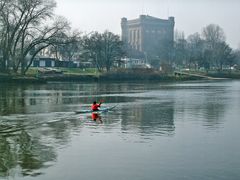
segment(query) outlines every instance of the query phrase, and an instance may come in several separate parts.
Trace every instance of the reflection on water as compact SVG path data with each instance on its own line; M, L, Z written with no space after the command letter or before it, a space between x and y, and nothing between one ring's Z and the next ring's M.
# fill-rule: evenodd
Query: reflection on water
M166 134L170 135L173 134L174 130L174 119L173 121L174 106L173 102L162 103L160 102L159 104L155 103L150 103L150 102L146 104L142 103L136 104L134 103L128 106L127 109L122 109L126 113L122 115L121 120L122 118L121 125L122 131L128 133L137 129L139 134L140 133L145 136L148 134L152 135L154 133Z
M178 149L186 159L184 155L182 141L183 136L187 140L191 137L190 142L196 146L196 151L201 151L202 146L206 146L204 138L206 132L212 132L233 125L226 122L232 122L239 117L240 93L240 83L236 81L231 82L202 82L169 84L153 83L142 84L138 83L120 83L104 84L92 83L88 84L60 83L54 83L43 85L27 85L17 86L4 84L0 86L0 178L9 177L17 178L32 177L42 179L58 179L57 174L48 173L48 169L59 168L59 160L64 158L64 162L75 161L70 157L62 154L61 158L57 155L66 151L73 152L76 146L85 146L81 150L83 154L89 151L97 154L97 149L92 148L91 137L97 138L103 136L105 139L98 139L97 143L104 143L105 147L111 149L112 145L111 141L115 140L114 145L120 148L115 152L120 154L118 158L113 160L108 163L114 166L115 160L125 164L126 168L133 168L120 160L124 156L133 157L132 150L138 147L146 150L145 144L151 144L152 149L147 149L153 153L139 159L135 159L132 163L136 163L136 169L140 168L141 164L148 167L143 175L148 179L164 178L168 177L170 170L168 166L161 167L164 173L155 168L161 163L178 165L180 157L172 149ZM81 109L88 109L93 100L102 100L106 102L103 106L117 105L116 109L110 112L101 114L75 114L74 111ZM84 177L84 170L77 171L73 169L68 170L72 172L72 179ZM171 179L176 179L180 172L174 171ZM83 168L81 161L85 162L83 156L76 165ZM160 158L154 149L162 152L165 156ZM165 144L165 138L170 138L174 143ZM182 171L188 169L192 163L182 166ZM204 136L198 140L201 144L196 144L194 139L200 136ZM122 147L129 148L120 157ZM112 151L106 149L109 157L113 157ZM134 156L142 156L141 151L136 151ZM115 169L113 173L124 174L124 172ZM137 179L133 174L125 172L129 177ZM74 137L79 137L80 141L74 142ZM148 163L158 159L153 166ZM112 138L108 141L104 141L108 135ZM199 134L192 133L191 129L195 129ZM97 167L101 165L95 163L90 165ZM219 140L213 139L210 143L215 143ZM240 177L236 171L234 177ZM213 149L218 150L217 144ZM86 176L89 180L93 176ZM174 146L169 150L168 146ZM170 158L175 155L175 159ZM206 172L206 176L210 175Z
M37 171L42 168L46 168L47 166L46 162L50 162L55 160L56 156L55 152L51 146L47 146L42 143L37 138L30 136L32 135L21 127L16 127L18 128L13 127L3 126L0 130L1 131L0 140L0 157L1 161L0 164L0 168L1 176L11 176L15 174L20 169L22 175L29 175L34 176L42 173Z

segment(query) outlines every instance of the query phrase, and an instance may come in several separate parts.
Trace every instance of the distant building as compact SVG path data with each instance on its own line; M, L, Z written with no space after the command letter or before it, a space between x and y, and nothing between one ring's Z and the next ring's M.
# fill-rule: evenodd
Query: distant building
M150 65L146 63L146 61L142 59L130 58L125 58L121 59L123 63L123 67L126 68L151 68L151 67Z
M131 20L127 20L127 18L122 18L121 20L122 36L122 41L126 43L131 49L135 50L135 51L145 55L148 54L158 53L160 48L165 48L167 45L169 49L173 47L174 35L174 27L175 23L174 21L174 17L170 17L167 19L161 19L146 15L140 15L138 19Z

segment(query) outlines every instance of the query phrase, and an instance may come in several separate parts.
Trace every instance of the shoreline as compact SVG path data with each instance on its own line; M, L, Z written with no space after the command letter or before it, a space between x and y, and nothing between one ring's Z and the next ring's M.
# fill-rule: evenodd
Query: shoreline
M110 74L105 74L97 76L95 75L57 75L37 77L29 76L19 76L5 75L1 74L0 77L0 84L6 83L27 84L44 84L50 82L130 82L134 81L151 82L172 82L183 81L202 80L206 78L200 77L184 76L180 76L157 74L148 74L116 73L112 73ZM212 80L225 80L240 79L240 75L228 75L211 74Z

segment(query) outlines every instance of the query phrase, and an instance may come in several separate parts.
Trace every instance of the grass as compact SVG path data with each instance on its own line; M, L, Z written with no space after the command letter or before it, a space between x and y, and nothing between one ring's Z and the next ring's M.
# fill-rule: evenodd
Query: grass
M62 71L65 75L99 75L99 72L94 68L88 68L84 69L76 68L54 68L52 69L57 69ZM37 73L38 68L29 68L29 69L26 74L28 76L36 76L38 72Z
M58 69L63 71L65 73L63 74L76 75L94 75L98 74L98 71L94 68L88 68L84 69L76 68L58 68Z
M26 74L28 76L36 76L37 72L37 68L29 68Z

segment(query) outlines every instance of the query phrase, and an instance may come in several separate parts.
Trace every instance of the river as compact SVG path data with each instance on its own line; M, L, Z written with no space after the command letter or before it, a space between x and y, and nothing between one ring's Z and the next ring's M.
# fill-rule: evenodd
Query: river
M151 82L147 83L134 82L128 83L52 83L41 85L22 85L0 84L0 179L33 180L75 180L79 179L90 180L157 180L161 179L166 180L209 180L213 179L222 180L235 180L240 179L240 145L239 141L240 133L240 81L194 81L192 82L166 83ZM102 107L116 106L113 110L100 114L94 121L91 114L74 114L75 110L88 109L94 100L104 100Z

